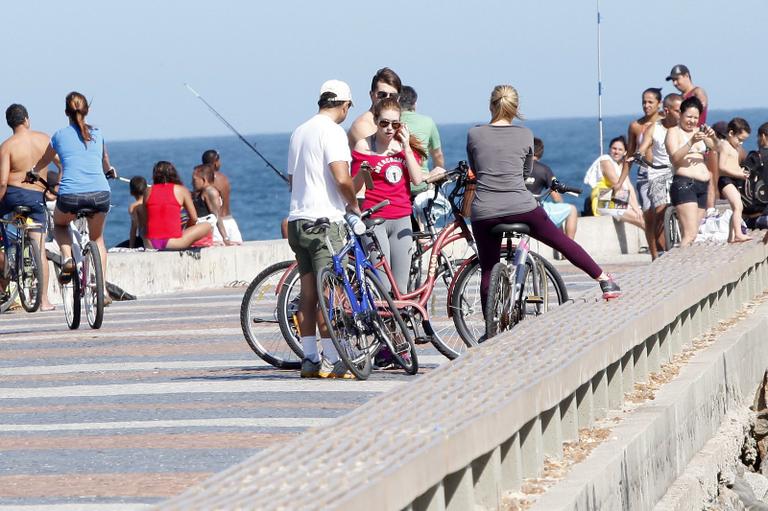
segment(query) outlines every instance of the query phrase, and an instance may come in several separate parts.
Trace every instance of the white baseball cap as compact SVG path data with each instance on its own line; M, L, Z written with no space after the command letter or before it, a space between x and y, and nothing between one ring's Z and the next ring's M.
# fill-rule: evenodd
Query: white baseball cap
M331 93L335 94L334 101L350 101L352 104L352 99L351 90L348 84L342 81L333 79L334 80L329 80L323 83L320 90L321 97L325 93Z

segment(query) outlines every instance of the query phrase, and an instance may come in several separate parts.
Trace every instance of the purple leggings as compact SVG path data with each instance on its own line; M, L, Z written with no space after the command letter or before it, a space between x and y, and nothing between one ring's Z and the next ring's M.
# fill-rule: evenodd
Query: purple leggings
M545 211L540 205L533 210L525 213L472 221L472 228L477 247L481 270L481 283L480 290L483 310L485 306L490 282L491 271L494 265L500 261L500 248L502 236L490 234L491 228L499 224L523 223L529 226L532 237L546 244L564 255L570 262L595 279L602 273L601 269L580 245L566 236L548 217Z

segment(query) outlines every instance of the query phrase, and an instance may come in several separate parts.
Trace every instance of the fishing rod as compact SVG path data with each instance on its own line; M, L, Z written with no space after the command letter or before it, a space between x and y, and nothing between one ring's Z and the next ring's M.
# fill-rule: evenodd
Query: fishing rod
M603 154L603 139L604 141L603 132L602 101L602 91L601 68L601 37L600 28L601 22L600 5L600 1L596 0L597 18L597 58L598 102L598 115L599 137L599 150L601 157Z
M186 88L195 96L204 103L209 110L226 126L244 143L262 159L267 165L273 171L282 179L286 182L288 182L287 176L273 165L271 163L262 153L247 140L216 110L196 91L192 88L189 84L185 83Z

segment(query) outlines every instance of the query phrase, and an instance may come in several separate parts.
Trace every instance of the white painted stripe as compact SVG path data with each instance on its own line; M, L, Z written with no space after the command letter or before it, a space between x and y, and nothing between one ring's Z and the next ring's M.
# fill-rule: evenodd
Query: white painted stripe
M44 341L70 341L85 340L92 341L97 339L116 340L120 341L128 339L141 338L163 338L170 337L177 338L205 336L215 338L227 336L243 336L241 328L182 329L166 330L125 331L92 330L85 325L84 329L73 331L67 329L60 332L47 332L31 334L26 332L13 332L0 334L0 339L7 342L20 343ZM268 324L272 327L264 333L275 336L279 335L278 325L274 324Z
M77 503L75 504L47 504L43 505L39 504L27 505L0 505L0 511L141 511L148 510L156 506L155 504L137 503L122 503L118 504L100 503L88 504L90 503Z
M80 364L37 366L0 367L0 376L12 376L60 374L117 371L149 371L159 369L166 370L208 368L232 368L249 369L255 367L273 367L257 357L252 360L216 360L182 361L134 362L90 364ZM445 357L438 355L419 355L419 363L426 365L439 365L448 361Z
M262 379L246 381L200 381L127 384L77 385L54 387L25 388L5 387L0 388L0 399L15 399L79 397L94 397L140 395L158 395L212 393L257 393L306 392L354 392L377 393L384 392L403 384L406 380L396 381L370 381L302 379L297 378L293 380L278 380Z
M186 301L205 300L222 298L229 299L237 297L242 298L247 288L243 287L241 288L232 288L239 290L224 294L219 293L215 294L204 294L205 290L200 292L203 294L175 296L177 295L159 295L143 297L139 297L136 301L154 301L163 302L161 301L176 302L182 300Z
M336 418L304 418L289 417L285 418L228 418L173 420L141 421L66 423L36 424L0 424L0 432L28 432L61 431L96 430L174 428L207 427L234 427L257 428L304 428L322 426L333 422Z
M104 326L112 326L119 325L165 322L173 324L186 321L198 322L208 320L214 320L236 319L239 323L240 313L222 314L218 313L207 317L200 314L182 316L165 314L165 316L157 317L133 317L129 319L114 319L108 311L104 317ZM26 331L32 329L40 330L49 328L57 322L44 323L40 322L29 322L28 319L26 323L21 323ZM88 327L84 314L81 320L81 330ZM63 331L66 331L67 327L62 313L60 320ZM2 335L16 333L5 330Z

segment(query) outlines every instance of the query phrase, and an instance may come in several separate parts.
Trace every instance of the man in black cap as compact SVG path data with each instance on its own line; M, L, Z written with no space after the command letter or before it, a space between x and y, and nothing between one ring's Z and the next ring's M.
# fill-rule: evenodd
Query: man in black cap
M701 87L693 85L689 69L685 65L679 64L672 68L666 80L671 81L676 88L681 92L684 100L694 96L700 100L703 106L703 109L699 118L698 125L700 126L706 123L706 119L708 107L708 98L706 92Z

